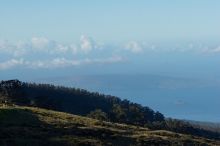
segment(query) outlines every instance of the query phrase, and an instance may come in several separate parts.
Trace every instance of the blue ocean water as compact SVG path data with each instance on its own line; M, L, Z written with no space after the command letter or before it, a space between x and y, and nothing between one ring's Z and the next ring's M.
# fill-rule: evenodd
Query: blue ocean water
M168 77L152 75L90 75L67 77L54 78L49 79L37 80L37 82L43 82L72 87L76 87L85 89L96 92L97 91L101 93L117 96L123 99L128 99L133 102L148 106L154 110L160 111L167 117L182 119L202 121L220 122L220 114L219 110L220 104L220 82L214 79L210 80L198 79L186 78Z

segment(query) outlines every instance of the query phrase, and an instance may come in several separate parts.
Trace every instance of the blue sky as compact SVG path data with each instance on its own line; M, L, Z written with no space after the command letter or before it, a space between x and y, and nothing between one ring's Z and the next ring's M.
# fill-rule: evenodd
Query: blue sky
M66 42L77 40L80 35L85 34L102 41L109 41L140 40L149 41L154 40L158 41L173 40L219 40L220 34L220 28L219 30L220 21L219 17L220 11L220 2L217 0L186 0L182 1L168 0L140 0L136 1L130 0L110 0L108 1L96 0L91 1L85 0L24 0L20 1L8 0L1 0L0 11L0 16L1 20L0 27L1 31L0 38L13 40L24 39L28 39L34 36L42 36L61 41Z
M169 0L165 1L161 0L140 0L136 1L130 0L113 0L109 1L97 0L90 1L84 0L24 0L20 1L6 0L0 0L0 16L1 20L0 27L0 69L3 79L5 75L9 78L19 76L24 73L34 72L38 74L39 71L42 76L50 76L49 70L60 72L58 75L62 76L66 70L80 74L89 73L137 73L166 74L172 76L176 75L197 76L198 72L204 76L211 76L216 75L220 72L218 68L220 49L220 44L219 40L220 36L220 21L219 17L220 11L220 1L216 0L209 1L207 0L189 0L179 1ZM12 76L8 75L12 70L14 75ZM93 72L88 68L95 68Z

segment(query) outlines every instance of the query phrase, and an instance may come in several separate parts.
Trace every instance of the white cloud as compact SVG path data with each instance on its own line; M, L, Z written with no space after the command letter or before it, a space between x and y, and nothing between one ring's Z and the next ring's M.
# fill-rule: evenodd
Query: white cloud
M9 60L4 62L0 62L0 70L4 70L12 68L17 66L24 65L25 64L23 59L17 59L19 60L15 59L11 59Z
M216 47L210 46L212 47L208 46L203 46L202 48L201 46L202 53L203 53L207 54L205 53L213 54L219 54L220 52L220 46L214 46Z
M220 53L220 46L217 47L213 49L208 49L208 52L215 53Z
M47 39L48 38L42 37L35 37L31 39L31 44L32 48L42 52L49 52L50 54L63 53L70 53L75 54L80 53L87 54L93 50L94 49L98 48L99 45L90 37L83 35L80 37L80 41L78 45L76 44L70 43L72 44L67 44L57 43L56 41Z
M2 53L6 54L10 54L15 57L24 55L26 53L26 49L28 48L26 43L20 41L15 44L12 43L6 40L0 40L0 55L4 54Z
M18 41L20 42L17 42L13 48L13 50L10 50L13 52L13 56L15 57L19 57L23 56L29 52L27 51L31 50L28 48L31 48L31 44L27 43L23 41Z
M53 54L58 53L64 53L64 54L68 52L69 50L70 52L70 47L68 45L58 44L56 46L51 53Z
M41 61L36 61L28 63L28 67L33 68L60 68L76 66L82 65L97 64L108 64L122 62L123 60L123 58L118 56L112 56L114 57L104 58L94 58L90 59L90 58L75 60L63 58L56 58L51 60Z
M122 62L124 58L120 56L120 53L114 55L114 49L109 49L107 54L104 49L101 49L101 45L88 36L82 35L80 38L80 42L76 43L69 43L67 44L59 43L53 40L50 40L44 37L34 37L27 41L20 41L13 43L6 40L0 40L0 56L5 56L0 59L0 70L6 70L11 68L15 68L19 66L26 68L34 68L38 69L43 68L60 68L76 66L82 65L97 64L106 64Z
M98 64L108 64L122 62L125 60L122 57L118 56L111 56L113 57L105 58L88 58L76 60L69 59L63 58L56 58L49 60L38 60L30 61L22 59L11 59L7 61L3 62L0 62L0 70L4 70L17 67L20 66L22 66L26 68L42 69L43 68L47 69L50 68L50 69L59 68L72 67L81 65Z
M139 53L143 51L143 50L142 46L138 43L134 41L129 42L127 45L126 43L125 49L131 51L133 53Z
M122 62L125 60L120 56L113 56L108 58L103 58L99 59L101 58L89 59L85 59L83 62L83 64L96 64L94 63L102 64L106 64L113 63Z
M91 51L94 47L94 44L92 39L87 36L83 35L82 35L80 39L80 48L83 52L87 53Z
M6 48L7 44L7 41L3 40L0 40L0 50L2 51Z
M220 52L220 46L213 49L211 49L208 46L205 51L204 45L200 46L198 44L192 43L181 45L183 44L174 45L176 44L157 44L157 46L153 45L155 44L141 42L131 41L124 45L123 43L123 49L121 44L103 44L101 45L88 36L82 35L78 43L73 43L71 42L66 44L57 42L44 37L34 37L27 41L20 41L13 43L6 40L0 40L0 56L4 56L0 58L0 70L3 70L15 67L20 66L27 68L58 68L75 66L91 64L104 64L121 62L130 55L135 55L142 52L146 53L150 51L164 53L172 51L184 52L189 51L203 51L215 53Z
M48 48L50 43L51 43L47 38L43 37L33 37L31 40L31 44L33 48L39 49L43 49Z
M9 52L13 49L11 48L14 48L13 43L12 45L9 41L5 40L0 40L0 51L3 52Z
M69 47L70 52L74 53L72 54L77 54L78 53L78 49L76 45L75 44L71 44Z

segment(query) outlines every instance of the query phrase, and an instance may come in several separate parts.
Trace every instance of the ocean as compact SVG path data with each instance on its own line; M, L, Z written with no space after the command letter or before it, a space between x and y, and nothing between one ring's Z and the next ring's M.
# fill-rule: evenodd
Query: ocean
M202 79L188 78L172 77L153 75L139 74L135 75L111 74L107 75L106 74L102 75L88 75L50 78L44 79L39 79L34 82L49 83L53 84L86 89L93 92L98 92L119 97L123 99L127 99L129 100L151 108L156 111L160 111L162 113L167 117L170 117L180 119L194 120L199 121L220 122L220 114L219 110L220 104L220 82L214 79Z

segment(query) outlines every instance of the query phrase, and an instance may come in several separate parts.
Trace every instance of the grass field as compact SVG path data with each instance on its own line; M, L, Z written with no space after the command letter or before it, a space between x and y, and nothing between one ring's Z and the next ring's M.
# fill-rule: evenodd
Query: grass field
M75 145L112 145L116 146L125 145L125 146L132 145L197 145L220 145L220 142L208 139L196 137L191 135L187 135L161 130L157 130L153 131L146 128L135 126L100 121L93 119L85 117L38 108L17 106L1 106L0 111L0 145L10 146L14 145L19 146L24 146L59 145L64 145L68 146Z

